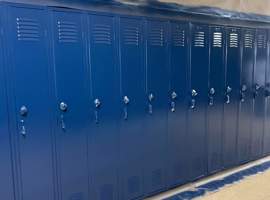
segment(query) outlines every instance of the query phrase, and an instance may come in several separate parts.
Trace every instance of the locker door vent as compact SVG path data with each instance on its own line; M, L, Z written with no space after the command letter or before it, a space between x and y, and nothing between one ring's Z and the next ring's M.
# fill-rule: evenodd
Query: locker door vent
M105 24L98 24L94 25L92 32L93 35L92 35L94 43L97 44L111 45L112 43L112 29L111 25Z
M113 190L113 186L110 184L106 184L102 186L101 185L100 192L98 200L99 198L99 200L103 200L114 199Z
M222 38L223 36L221 32L214 32L213 35L213 47L221 48L222 46Z
M58 30L58 38L59 42L66 43L74 43L78 41L78 28L76 24L72 22L64 21L59 21L57 22Z
M173 46L182 47L186 46L185 45L185 31L182 27L181 29L181 26L177 25L173 31L172 38L173 36Z
M37 20L33 19L25 18L16 18L17 30L17 39L20 41L39 41L40 37L40 25Z
M266 42L267 44L266 39L266 35L264 34L259 34L257 37L257 47L260 48L264 48L265 49L267 45Z
M153 27L150 32L149 39L150 45L155 46L163 46L164 44L164 32L163 28L159 27Z
M132 45L139 46L139 36L140 38L139 28L134 26L128 26L130 27L126 27L124 31L124 44L127 45Z
M132 178L131 176L128 180L128 193L133 194L135 194L139 192L140 190L140 180L138 176L133 176Z
M253 35L251 32L246 32L244 35L244 47L247 48L253 48L253 44L254 40Z
M194 38L194 42L193 40L194 44L193 44L194 46L195 47L205 47L205 32L203 31L197 31L196 33L195 31Z
M230 32L229 39L229 47L232 48L237 48L239 43L239 37L238 33L236 33L232 32L231 34Z

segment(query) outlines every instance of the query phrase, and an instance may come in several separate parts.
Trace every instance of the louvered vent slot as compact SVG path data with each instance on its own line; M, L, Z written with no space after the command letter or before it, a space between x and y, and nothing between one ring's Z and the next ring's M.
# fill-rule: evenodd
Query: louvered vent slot
M151 29L149 37L150 45L155 46L163 46L164 44L164 32L163 28L157 27L158 28L153 28Z
M183 47L185 46L185 30L180 27L181 26L176 26L176 27L173 33L173 44L174 46Z
M139 28L137 27L127 27L124 31L124 44L129 45L133 45L138 46L139 44L139 36L140 38Z
M112 36L111 31L112 33L112 27L110 25L104 24L96 24L93 28L93 40L95 44L100 44L111 45L112 43Z
M221 32L214 32L213 35L213 47L216 47L221 48L222 46L222 36L223 36Z
M237 48L239 43L239 37L238 33L230 33L229 40L229 47L232 48Z
M16 18L17 28L17 39L20 41L39 41L40 37L40 25L37 20L33 19L25 18Z
M58 28L58 36L59 42L68 43L73 43L78 41L78 28L76 24L76 23L64 21L59 21L57 22Z
M257 36L257 44L258 48L266 48L266 35L260 34Z
M194 46L197 47L205 47L205 32L201 31L197 31L196 33L195 31L194 40Z
M254 42L253 34L249 32L247 32L246 34L245 32L244 39L244 47L247 48L253 48L253 40Z

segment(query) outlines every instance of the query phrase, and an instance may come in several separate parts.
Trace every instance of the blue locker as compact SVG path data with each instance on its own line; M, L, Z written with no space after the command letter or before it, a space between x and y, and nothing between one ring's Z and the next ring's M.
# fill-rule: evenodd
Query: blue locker
M147 56L146 60L147 68L147 89L147 97L145 98L147 107L146 127L146 134L144 138L146 143L144 161L145 159L144 183L145 193L148 194L165 189L166 183L167 151L167 123L168 101L168 59L167 38L168 22L149 20L146 23L147 47Z
M1 46L0 55L0 96L1 101L0 116L0 170L0 193L2 198L8 200L13 200L14 198L14 190L13 185L14 181L12 171L12 164L13 160L11 160L11 141L10 132L8 126L9 120L8 122L7 96L6 85L6 81L4 65L4 60L3 62L5 52L3 52L4 42L3 34L1 34L0 37L0 48ZM0 27L2 31L4 26L3 16L1 13ZM3 13L3 9L4 8L0 7L0 12Z
M270 51L269 46L270 48L269 42L270 34L269 29L267 32L266 30L267 39L266 44L267 42L267 47L266 45L267 51L267 58L266 72L265 91L265 117L264 128L263 147L263 153L265 156L270 154L270 76L269 53Z
M208 173L213 173L222 169L222 129L223 117L224 87L224 83L225 79L224 72L224 59L225 45L224 28L219 26L211 26L210 29L210 40L209 44L210 54L209 73L208 104L208 113L207 118L208 124L207 128L208 160Z
M32 7L28 8L14 5L7 7L6 25L8 57L9 61L7 69L11 99L10 107L11 113L11 117L12 133L15 140L18 158L16 164L20 185L20 197L24 199L35 200L33 199L50 200L54 199L53 163L52 154L51 105L50 79L49 75L48 52L47 21L46 10Z
M53 42L53 62L55 74L55 81L56 95L55 110L57 123L55 128L57 156L58 172L60 199L89 199L88 188L88 175L87 140L89 132L90 114L90 104L89 99L90 87L87 81L86 54L86 47L83 26L84 22L82 14L63 10L51 10L52 23L51 23Z
M240 83L241 61L241 48L240 44L241 38L241 29L234 27L226 27L226 58L225 62L226 66L225 77L224 100L224 106L223 129L223 144L222 142L223 150L223 164L224 168L228 168L233 166L237 164L237 150L238 116L239 95L240 87Z
M238 151L238 162L243 163L249 161L251 158L251 134L252 122L251 118L253 114L253 79L254 57L254 49L255 31L252 29L242 28L242 43L243 47L241 73L240 101L239 109L238 138L238 145L237 143Z
M91 78L92 92L91 107L93 108L94 122L90 133L89 152L89 160L94 161L90 165L90 169L92 180L92 184L90 188L91 194L91 199L101 200L114 199L118 199L118 179L119 157L119 133L120 103L121 103L119 91L119 71L117 61L117 49L118 41L116 33L117 29L115 25L116 23L115 18L111 16L95 15L89 15L89 30L90 52Z
M266 73L267 55L267 31L259 28L256 32L256 57L254 69L253 93L254 98L253 107L253 117L251 143L251 159L256 159L262 156L263 146L264 123L265 113L265 77Z
M190 89L189 93L190 97L188 117L188 127L189 143L189 147L191 147L188 152L190 159L190 179L194 180L206 175L207 171L206 134L206 109L208 102L208 77L209 55L209 29L207 25L199 24L191 24L191 34L192 38L191 43L191 58L190 81Z
M169 155L168 182L169 186L173 187L184 183L188 180L188 174L189 169L188 162L188 156L187 151L188 147L187 142L187 131L186 127L187 119L187 114L186 110L188 90L187 77L189 60L188 37L189 33L188 24L183 23L179 22L171 22L170 27L170 84L169 103L168 128L169 146L168 144L169 152L168 157Z
M145 147L144 140L145 133L144 128L145 109L144 105L145 99L145 72L144 54L145 50L144 46L143 29L143 21L136 18L128 18L122 17L120 20L120 52L121 90L121 95L120 99L121 103L120 136L120 184L119 188L121 188L120 199L134 199L143 196L143 169L144 165L141 159L143 156L143 147Z

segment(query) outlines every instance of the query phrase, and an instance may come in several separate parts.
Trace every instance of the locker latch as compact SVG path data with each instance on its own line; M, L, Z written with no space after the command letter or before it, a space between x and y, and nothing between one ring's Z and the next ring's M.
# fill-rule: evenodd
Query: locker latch
M240 101L243 102L245 101L245 97L246 95L245 94L247 90L247 86L245 84L243 85L242 85L240 93Z
M226 94L225 103L228 104L230 103L230 93L232 92L232 88L229 86L227 86L226 90Z
M195 98L198 94L196 90L194 89L192 89L191 92L191 97L190 108L193 109L194 109L196 105L196 101Z
M25 119L24 119L27 115L28 114L28 110L26 106L21 106L20 110L20 114L22 118L20 120L20 133L22 136L26 136L26 132Z
M172 101L171 102L171 112L175 112L176 110L176 102L175 101L177 97L178 96L176 92L174 92L176 91L172 92L171 97Z
M215 89L214 88L210 88L209 93L208 97L209 95L209 106L213 106L214 102Z
M150 93L148 96L149 103L148 106L148 110L149 114L152 114L153 112L153 107L152 103L154 99L154 97L153 93Z
M128 97L129 96L124 96L123 99L124 105L125 103L124 110L124 119L127 120L128 118L128 105L130 101Z
M95 110L94 112L95 116L95 123L98 124L99 122L99 120L98 111L101 105L101 102L98 98L94 100Z
M260 85L256 84L255 83L254 90L254 98L256 98L256 96L257 96L259 91L261 87Z
M67 112L68 107L67 103L63 102L62 101L59 105L59 108L62 112L60 116L60 122L62 130L65 131L66 130L66 126L65 121L64 113Z

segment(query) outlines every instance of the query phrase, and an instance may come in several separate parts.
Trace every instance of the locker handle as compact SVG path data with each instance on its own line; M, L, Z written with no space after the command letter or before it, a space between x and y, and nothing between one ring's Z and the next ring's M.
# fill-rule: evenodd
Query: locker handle
M213 106L214 105L214 101L215 89L213 88L212 87L209 91L209 106Z
M154 97L153 93L150 93L148 96L149 103L148 106L148 112L151 116L153 113L153 107L152 103L154 99Z
M240 101L243 102L245 101L245 95L246 97L245 92L247 91L247 87L244 83L244 85L242 85L240 93Z
M227 86L226 91L225 103L228 104L230 104L230 95L228 95L232 92L232 88L229 86Z
M171 105L171 112L175 112L176 110L176 104L175 100L176 100L178 96L176 92L174 90L171 95L171 100L172 98Z
M190 107L191 109L195 109L196 103L195 97L198 95L197 91L194 89L191 90L191 95L192 99L191 97Z
M98 110L99 110L101 106L101 102L98 98L94 100L95 109L94 113L95 117L95 123L98 124L99 122L99 115Z
M24 138L26 135L26 131L25 122L22 118L20 121L20 133Z
M255 83L254 90L254 98L256 98L256 96L257 96L259 91L261 87L260 85L256 84Z
M124 107L124 119L127 120L128 118L128 105L130 101L128 97L129 96L125 96L123 97Z

